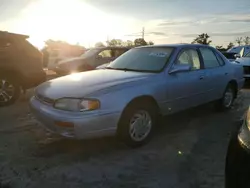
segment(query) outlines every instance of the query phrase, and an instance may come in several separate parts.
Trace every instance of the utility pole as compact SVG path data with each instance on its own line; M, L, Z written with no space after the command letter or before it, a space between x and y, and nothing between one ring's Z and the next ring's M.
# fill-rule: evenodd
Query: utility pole
M144 39L145 28L143 26L142 31L142 39Z

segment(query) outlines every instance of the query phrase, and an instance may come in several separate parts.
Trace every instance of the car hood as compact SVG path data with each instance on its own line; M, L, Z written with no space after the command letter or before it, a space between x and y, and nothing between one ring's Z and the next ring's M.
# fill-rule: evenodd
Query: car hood
M250 58L246 57L241 57L243 58L239 58L235 60L237 62L242 65L249 66L250 66Z
M146 73L126 71L112 70L103 69L99 70L95 70L86 72L78 73L54 79L46 82L40 85L36 89L36 94L38 94L51 99L56 99L66 97L73 97L80 98L88 95L95 92L114 86L126 83L140 80L145 79L155 74L153 73Z

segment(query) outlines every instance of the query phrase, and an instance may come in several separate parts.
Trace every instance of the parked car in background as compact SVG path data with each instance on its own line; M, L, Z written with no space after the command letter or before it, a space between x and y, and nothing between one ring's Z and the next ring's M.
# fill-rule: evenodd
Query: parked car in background
M222 53L228 60L232 62L233 60L234 62L236 58L241 56L237 53L233 52L222 52Z
M236 62L240 65L242 65L244 70L244 75L245 79L249 79L250 77L250 52L244 56L240 58L238 58L234 61Z
M63 51L59 50L50 50L49 53L48 63L47 68L50 70L54 70L57 65L58 65L59 61L75 57L73 56L71 57L64 54Z
M134 147L139 146L147 142L151 137L156 126L156 120L159 115L165 115L175 113L196 106L211 102L215 102L218 109L229 109L237 96L238 90L244 85L243 70L242 66L235 63L231 63L220 53L215 49L209 46L194 44L181 44L177 45L157 45L133 48L112 62L104 69L85 72L66 76L49 81L38 86L35 91L35 96L31 98L30 104L33 112L37 119L41 121L47 129L58 134L65 136L79 139L107 135L117 134L127 145Z
M240 57L242 57L246 55L246 54L250 52L250 45L246 45L244 46L239 46L233 47L226 52L229 52L239 54L240 54Z
M95 68L99 66L110 62L114 60L122 54L129 50L131 48L123 47L99 47L101 48L96 48L90 49L83 54L82 56L59 61L58 64L54 70L58 75L65 75L76 72L81 72L90 70L94 70Z
M43 70L42 59L42 55L40 51L29 43L27 40L29 36L0 31L0 106L4 106L9 105L15 102L18 98L20 96L21 90L25 90L38 85L46 80L46 76Z
M95 68L98 69L104 69L110 64L108 63L101 65Z
M225 178L226 182L225 188L245 188L250 187L250 107L244 117L244 119L240 125L233 133L230 140L227 153L226 160Z

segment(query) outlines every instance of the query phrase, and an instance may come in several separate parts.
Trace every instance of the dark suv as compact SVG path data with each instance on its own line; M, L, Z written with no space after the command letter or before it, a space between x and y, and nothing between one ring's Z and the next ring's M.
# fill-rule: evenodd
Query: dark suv
M21 91L34 87L46 80L46 75L43 70L42 63L42 53L37 49L33 46L26 40L29 36L0 31L0 106L4 106L9 105L13 103L17 100L20 95Z

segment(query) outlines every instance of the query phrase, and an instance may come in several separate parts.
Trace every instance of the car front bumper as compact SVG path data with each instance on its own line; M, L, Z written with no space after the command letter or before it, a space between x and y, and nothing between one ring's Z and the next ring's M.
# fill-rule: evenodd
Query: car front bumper
M39 121L43 124L44 128L51 132L61 135L65 137L79 139L99 137L103 136L114 135L116 132L117 126L121 113L119 112L110 112L100 113L96 111L88 112L77 113L58 110L47 104L43 103L34 97L32 97L30 101L30 107L33 114L36 118ZM70 123L74 126L67 127L62 126L58 126L58 122Z

